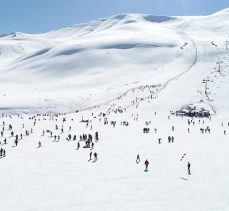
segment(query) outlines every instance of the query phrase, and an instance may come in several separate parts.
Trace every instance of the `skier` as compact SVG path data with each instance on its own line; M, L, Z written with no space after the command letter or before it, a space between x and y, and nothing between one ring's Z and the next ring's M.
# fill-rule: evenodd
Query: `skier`
M96 131L95 134L95 140L98 141L99 139L98 131Z
M97 153L95 151L94 156L94 161L95 163L98 159L97 157Z
M181 158L180 161L182 161L186 155L185 153L184 153Z
M171 137L169 135L168 137L168 141L170 144L171 140Z
M0 157L4 156L3 155L3 149L1 147L0 152Z
M91 147L91 151L94 147L94 142L92 142Z
M78 141L77 145L77 149L78 151L80 147L80 143Z
M146 159L144 163L145 165L145 169L146 167L145 171L149 171L148 170L149 161Z
M140 162L140 158L139 154L137 154L136 163L138 164Z
M38 148L42 147L42 145L40 141L38 143Z
M69 134L67 140L70 141L71 139L71 134Z
M7 150L3 149L3 153L2 156L5 157L6 155L6 151Z
M188 174L191 175L191 171L190 170L191 165L188 161L187 168L188 166Z
M91 159L92 155L92 153L91 151L89 155L90 157L89 161L93 160Z

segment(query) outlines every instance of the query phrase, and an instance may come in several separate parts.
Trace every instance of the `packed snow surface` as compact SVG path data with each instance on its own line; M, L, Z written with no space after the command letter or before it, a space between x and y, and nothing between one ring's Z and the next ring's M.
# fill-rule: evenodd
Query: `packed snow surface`
M15 32L0 36L0 109L1 113L0 132L0 147L6 151L6 156L0 156L0 166L1 170L0 181L1 210L8 211L108 210L203 211L229 211L229 166L228 141L229 115L228 111L229 105L228 91L229 87L229 8L209 16L181 17L156 16L144 14L122 14L36 35ZM170 114L190 104L208 110L211 114L211 119L179 117ZM79 138L84 134L91 134L94 147L86 147L86 141ZM144 161L149 160L149 169L145 171ZM187 162L191 164L191 176L188 172ZM95 140L95 131L99 132L99 140ZM136 163L136 155L140 154L140 163ZM94 152L98 153L98 161L94 160ZM169 137L174 137L174 142L169 141ZM92 160L88 159L92 151Z

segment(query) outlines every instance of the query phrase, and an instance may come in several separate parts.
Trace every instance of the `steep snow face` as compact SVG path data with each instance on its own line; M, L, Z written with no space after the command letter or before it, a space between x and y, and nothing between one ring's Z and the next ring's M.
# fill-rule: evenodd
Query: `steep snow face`
M121 14L109 18L97 20L41 34L31 35L17 32L0 37L0 77L1 85L0 94L1 108L12 110L23 108L22 110L51 110L56 111L63 109L70 111L77 109L81 109L98 104L117 97L124 92L138 86L158 84L164 87L161 97L161 101L165 106L160 109L177 108L196 100L204 100L202 79L210 75L218 60L226 63L228 31L229 24L227 12L223 11L210 16L200 17L171 17L136 14ZM171 102L181 94L185 96L171 104L165 102ZM183 84L189 84L189 87L182 88L182 94L180 88ZM225 65L224 71L228 70ZM188 97L185 93L190 93Z

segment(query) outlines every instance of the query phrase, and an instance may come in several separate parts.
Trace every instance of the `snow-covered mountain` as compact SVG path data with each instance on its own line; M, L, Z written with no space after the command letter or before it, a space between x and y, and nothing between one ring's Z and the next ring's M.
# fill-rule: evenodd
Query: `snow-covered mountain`
M175 17L155 16L143 14L122 14L107 18L95 20L88 23L80 24L41 34L26 34L18 32L0 36L0 80L1 84L0 93L1 108L13 111L18 109L22 111L47 110L57 111L61 110L72 111L99 104L115 98L130 89L141 86L159 84L166 87L160 97L160 110L176 109L188 103L195 103L207 99L204 93L203 79L209 77L213 82L208 85L211 103L216 109L226 107L229 103L222 99L226 91L226 84L228 84L227 68L229 15L228 9L209 16L189 17ZM218 67L217 61L222 62L221 67L222 73L218 73L213 69Z

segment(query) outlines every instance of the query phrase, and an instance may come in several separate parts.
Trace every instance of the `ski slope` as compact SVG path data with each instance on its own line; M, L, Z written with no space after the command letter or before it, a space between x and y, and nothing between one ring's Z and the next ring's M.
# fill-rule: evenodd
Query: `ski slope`
M8 211L82 211L86 210L181 211L225 211L229 210L228 149L229 115L228 111L229 103L228 93L229 75L229 8L209 16L179 17L154 16L145 14L122 14L40 34L28 34L17 32L0 36L0 114L0 132L5 130L0 139L0 148L6 149L6 156L0 158L0 182L1 210ZM189 104L209 109L212 119L182 118L171 115L169 111L176 111ZM79 139L81 134L92 134L95 148L83 148L86 142ZM98 152L98 162L89 161L89 152ZM149 160L149 171L145 172L144 160ZM69 134L76 135L76 140L66 140ZM187 162L191 162L191 176L187 170ZM15 144L16 135L22 135L17 146ZM168 136L174 136L174 143L168 143ZM94 135L97 130L99 134L99 140L95 142ZM210 128L211 132L201 133L201 129ZM149 134L143 133L143 128L150 128ZM138 153L141 160L138 165L135 161ZM13 136L8 127L13 126ZM60 137L59 142L54 139L55 135ZM38 148L38 141L42 142L42 147ZM202 83L204 79L208 80L207 84ZM27 137L26 130L30 133ZM80 148L76 149L79 142Z
M228 39L228 14L226 9L210 16L198 17L159 17L150 15L132 14L122 14L105 19L101 19L41 34L30 35L17 32L6 35L0 36L0 56L1 64L0 69L1 73L0 80L2 85L0 92L1 108L15 112L54 111L64 111L69 112L90 107L111 100L127 90L137 86L157 84L165 85L167 81L178 78L169 89L172 98L183 95L183 102L176 101L175 108L185 103L189 103L204 97L196 93L203 87L202 79L208 76L212 78L213 68L220 58L224 63L228 61L224 56L227 56L226 43ZM184 93L180 93L179 87L182 82L191 84L183 89ZM196 63L187 74L182 74L195 62ZM193 79L187 81L186 76ZM18 93L22 93L18 99ZM188 92L190 96L183 94Z

